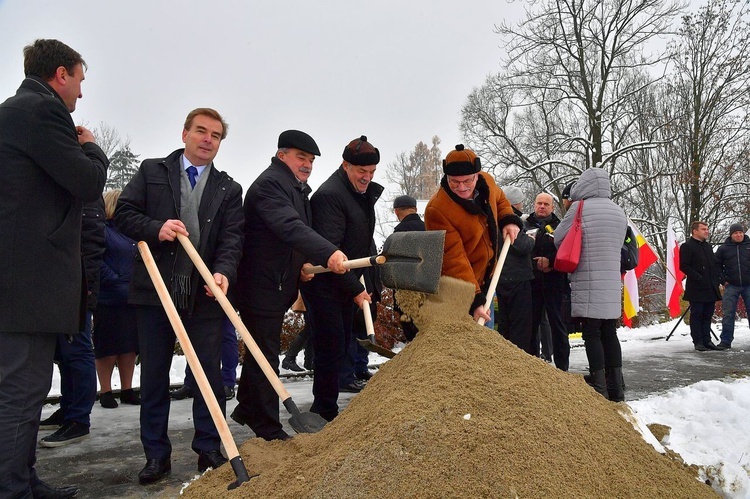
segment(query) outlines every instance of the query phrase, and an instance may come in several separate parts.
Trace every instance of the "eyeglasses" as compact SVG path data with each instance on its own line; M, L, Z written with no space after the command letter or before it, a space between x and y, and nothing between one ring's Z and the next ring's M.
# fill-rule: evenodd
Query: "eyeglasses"
M456 188L462 185L468 187L472 186L477 180L477 175L475 174L470 178L466 180L460 181L454 179L448 176L448 183L451 188Z

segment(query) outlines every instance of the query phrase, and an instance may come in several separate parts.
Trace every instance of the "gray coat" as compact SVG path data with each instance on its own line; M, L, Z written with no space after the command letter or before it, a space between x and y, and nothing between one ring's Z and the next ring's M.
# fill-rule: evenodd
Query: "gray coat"
M580 200L584 200L582 219L583 236L581 258L577 268L570 276L572 312L572 317L603 319L616 319L622 315L622 298L620 264L620 252L627 228L627 219L622 209L610 199L611 194L608 173L601 168L591 168L584 172L571 190L571 198L574 202L555 231L555 244L559 247L572 225Z

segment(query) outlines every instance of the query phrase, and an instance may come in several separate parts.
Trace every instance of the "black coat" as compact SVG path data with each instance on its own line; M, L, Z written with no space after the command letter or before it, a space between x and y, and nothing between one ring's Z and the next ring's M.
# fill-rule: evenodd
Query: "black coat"
M136 241L146 241L162 276L169 288L178 251L183 252L180 241L162 242L158 239L159 231L167 219L177 219L180 208L181 159L184 149L178 149L165 158L145 160L136 174L126 186L119 198L114 218L115 225L125 235ZM242 229L244 218L242 212L242 187L227 174L213 167L206 182L198 212L201 233L198 252L211 273L220 273L230 280L230 292L236 280L237 268L242 250ZM160 306L160 301L139 253L135 262L128 298L129 304ZM223 317L223 311L216 300L206 296L202 277L195 268L191 276L191 290L188 314L195 317L210 318Z
M719 288L720 281L719 272L715 262L713 251L710 243L699 241L691 236L687 241L680 246L679 254L680 258L680 269L687 277L687 281L683 299L687 301L702 302L714 302L721 299Z
M536 228L537 229L532 255L533 275L537 284L544 283L544 285L565 286L567 282L567 274L553 270L545 273L537 269L536 261L533 258L539 257L543 257L547 258L552 266L556 257L557 249L554 243L554 239L553 235L554 231L560 223L560 219L553 213L549 221L543 222L538 219L535 213L531 213L525 221L525 229L530 230ZM546 225L551 226L552 232L550 232L546 229Z
M373 238L375 223L375 215L374 206L385 188L371 181L365 194L358 193L351 184L342 165L319 188L310 199L313 213L313 229L344 252L349 259L363 258L377 254ZM358 279L363 273L362 269L355 269L344 274L327 273L318 275L304 286L314 292L322 292L335 295L344 300L351 299L365 290ZM372 293L378 290L367 288Z
M99 197L96 201L84 205L82 215L82 234L81 247L84 269L88 292L87 299L87 309L91 311L95 310L100 287L100 270L102 259L105 249L105 211L103 198Z
M247 190L244 205L244 248L238 271L238 280L235 292L238 307L260 314L284 314L297 297L300 271L304 263L308 262L325 266L329 258L338 248L312 229L312 215L309 198L310 189L307 184L300 183L286 164L274 156L271 164L253 183Z
M0 294L0 332L58 333L75 334L82 330L81 313L85 306L81 254L82 204L101 198L109 163L103 151L94 143L79 144L76 129L69 111L57 93L38 77L26 77L16 94L0 105L0 245Z
M721 283L727 282L736 286L746 286L750 285L750 238L746 234L740 243L735 243L729 236L726 240L718 249L715 254L715 259L719 270Z
M401 220L400 223L395 226L394 232L415 231L426 231L424 222L417 213L413 213L408 215Z

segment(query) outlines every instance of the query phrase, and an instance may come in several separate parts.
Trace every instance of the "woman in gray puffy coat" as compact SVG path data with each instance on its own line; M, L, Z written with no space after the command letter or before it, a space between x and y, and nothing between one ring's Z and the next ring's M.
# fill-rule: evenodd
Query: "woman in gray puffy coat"
M600 168L591 168L584 172L571 190L572 205L555 231L555 243L558 249L572 226L579 204L583 199L582 222L583 237L580 261L575 271L570 274L572 317L579 318L583 325L582 332L589 364L590 375L587 380L595 390L607 398L617 401L624 400L622 376L622 356L616 329L618 320L622 312L622 293L620 267L620 251L624 241L627 228L627 219L622 209L612 201L608 173Z

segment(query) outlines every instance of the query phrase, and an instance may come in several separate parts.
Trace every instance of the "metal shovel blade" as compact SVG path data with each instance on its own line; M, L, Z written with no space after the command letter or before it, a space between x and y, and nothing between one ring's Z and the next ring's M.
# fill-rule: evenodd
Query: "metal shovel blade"
M394 289L409 290L433 294L437 293L442 266L445 237L445 231L419 231L397 232L388 237L384 244L382 254L386 256L387 260L380 268L380 276L384 285Z
M323 428L328 422L318 414L310 412L301 412L291 398L289 398L283 401L284 406L292 416L289 420L289 422L293 429L298 433L315 433L323 429Z

